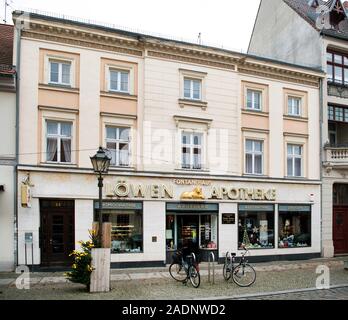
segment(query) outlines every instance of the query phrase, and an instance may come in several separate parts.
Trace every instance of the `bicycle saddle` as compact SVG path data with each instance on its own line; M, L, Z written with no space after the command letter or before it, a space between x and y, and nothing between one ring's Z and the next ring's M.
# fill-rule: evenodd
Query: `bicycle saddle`
M236 256L236 253L234 253L230 254L234 257Z

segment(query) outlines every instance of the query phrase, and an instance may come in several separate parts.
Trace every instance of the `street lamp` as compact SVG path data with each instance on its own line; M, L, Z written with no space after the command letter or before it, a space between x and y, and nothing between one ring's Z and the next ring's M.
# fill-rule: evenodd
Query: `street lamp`
M90 157L93 168L95 173L98 174L99 199L99 234L100 246L102 243L102 225L103 221L102 216L102 198L103 178L103 174L107 174L110 164L111 158L106 154L105 150L101 147L99 147L99 149L96 154L92 157Z

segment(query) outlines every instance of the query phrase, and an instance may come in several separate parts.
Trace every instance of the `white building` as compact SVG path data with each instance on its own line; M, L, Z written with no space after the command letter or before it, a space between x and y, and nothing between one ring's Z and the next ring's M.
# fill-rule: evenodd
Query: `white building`
M78 240L88 239L88 230L97 218L98 200L97 178L93 172L89 158L102 146L108 148L112 157L112 166L104 181L104 218L112 224L112 262L114 267L162 265L170 261L174 250L189 244L206 260L211 251L222 260L227 251L238 252L242 243L249 245L254 260L292 259L318 257L321 251L320 226L321 198L320 183L319 82L323 74L315 69L305 68L219 49L132 33L110 28L35 14L30 14L21 35L20 114L20 147L18 191L22 196L31 190L31 199L18 203L18 262L38 266L55 266L69 263L68 255ZM33 234L33 244L25 241L27 233ZM21 13L14 12L15 22Z

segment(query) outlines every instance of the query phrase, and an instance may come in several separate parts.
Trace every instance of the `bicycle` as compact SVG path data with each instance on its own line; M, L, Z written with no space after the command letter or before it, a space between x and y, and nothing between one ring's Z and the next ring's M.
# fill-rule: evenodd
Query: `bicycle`
M243 287L248 287L252 285L256 280L256 272L253 267L249 264L245 257L249 250L244 247L242 248L246 251L242 255L239 264L235 266L236 254L234 253L231 254L231 259L229 256L229 252L226 253L226 257L225 262L223 268L223 276L226 281L230 280L231 276L233 280L238 286Z
M196 262L196 258L193 252L184 258L184 256L181 250L177 250L176 254L173 257L173 261L169 268L169 273L173 279L186 285L189 279L194 288L198 288L200 284L200 279L199 266Z

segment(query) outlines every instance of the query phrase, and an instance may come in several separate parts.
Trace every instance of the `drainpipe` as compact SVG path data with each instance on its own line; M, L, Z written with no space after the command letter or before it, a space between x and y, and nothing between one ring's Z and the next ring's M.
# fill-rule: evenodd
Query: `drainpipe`
M320 164L319 169L320 167L320 182L321 180L320 189L320 201L321 205L320 212L320 251L322 256L323 254L323 223L323 184L322 186L323 180L323 175L322 168L324 152L323 151L323 112L324 108L323 101L324 101L323 96L323 87L324 83L323 79L320 79L320 87L319 96L320 102L319 100L320 112L320 143L319 141L320 149L320 155L319 160Z
M17 34L17 42L16 49L17 47L16 57L16 121L15 119L16 125L16 137L15 156L14 179L14 261L15 269L18 264L18 246L19 248L18 241L18 173L19 151L19 108L20 86L20 66L21 34L21 26L16 26Z

